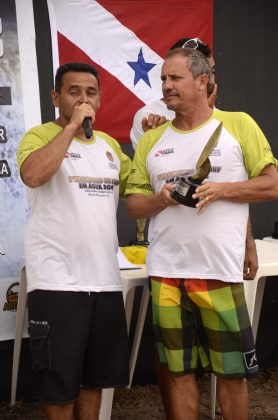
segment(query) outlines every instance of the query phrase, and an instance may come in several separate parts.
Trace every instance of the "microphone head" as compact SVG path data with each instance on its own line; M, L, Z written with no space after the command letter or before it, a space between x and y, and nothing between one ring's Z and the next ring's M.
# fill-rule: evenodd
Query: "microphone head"
M92 119L89 117L85 117L82 124L84 131L84 133L87 139L89 139L91 138L93 134L92 127Z

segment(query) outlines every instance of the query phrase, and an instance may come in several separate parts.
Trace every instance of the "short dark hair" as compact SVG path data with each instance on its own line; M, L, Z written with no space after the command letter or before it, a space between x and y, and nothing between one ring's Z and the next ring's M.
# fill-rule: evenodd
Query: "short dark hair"
M205 43L199 38L183 38L179 40L176 43L171 46L170 51L177 48L183 48L185 43L191 40L198 40L197 47L193 49L195 49L201 52L208 58L210 58L212 54L212 52L208 45ZM188 48L192 48L193 47L188 46Z
M60 93L61 89L63 76L68 72L85 72L90 73L95 76L96 80L97 78L98 85L100 88L100 84L99 77L97 69L89 64L80 62L70 62L62 65L57 69L55 77L55 91L59 93Z

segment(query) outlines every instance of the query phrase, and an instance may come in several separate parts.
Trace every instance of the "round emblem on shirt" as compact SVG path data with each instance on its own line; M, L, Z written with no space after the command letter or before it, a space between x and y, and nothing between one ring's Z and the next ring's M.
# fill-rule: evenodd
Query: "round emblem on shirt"
M113 154L112 156L111 152L107 151L106 154L106 155L111 162L113 162L114 158L113 160Z

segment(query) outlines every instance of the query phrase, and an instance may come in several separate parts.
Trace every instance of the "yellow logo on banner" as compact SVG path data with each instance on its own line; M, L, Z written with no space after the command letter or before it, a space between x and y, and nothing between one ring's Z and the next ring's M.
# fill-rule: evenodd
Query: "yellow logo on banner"
M10 285L7 290L6 295L7 302L5 302L3 309L3 311L16 311L17 307L18 298L18 294L19 282L15 282Z

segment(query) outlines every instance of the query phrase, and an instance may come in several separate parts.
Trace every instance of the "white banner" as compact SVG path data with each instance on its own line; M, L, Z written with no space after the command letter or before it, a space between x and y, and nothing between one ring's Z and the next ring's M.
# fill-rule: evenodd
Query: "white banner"
M0 300L0 341L14 338L15 317L16 309L17 290L23 258L23 238L28 215L28 206L25 193L25 189L18 172L16 158L16 154L19 142L25 131L32 126L40 124L41 118L35 47L35 35L32 0L1 0L0 17L0 116Z

